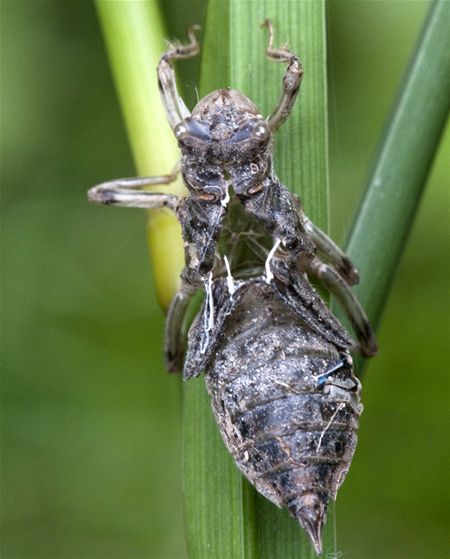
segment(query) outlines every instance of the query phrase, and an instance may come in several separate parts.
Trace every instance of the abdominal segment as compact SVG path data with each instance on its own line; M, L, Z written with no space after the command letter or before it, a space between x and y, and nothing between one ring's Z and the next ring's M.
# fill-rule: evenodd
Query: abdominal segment
M212 408L223 439L240 470L259 492L278 506L287 508L308 533L318 553L321 553L321 535L329 499L334 498L348 471L357 441L356 433L359 415L362 409L359 399L360 384L353 374L350 357L342 359L343 352L316 333L308 330L282 301L274 297L270 287L262 284L250 285L224 324L206 375L207 387L212 399Z

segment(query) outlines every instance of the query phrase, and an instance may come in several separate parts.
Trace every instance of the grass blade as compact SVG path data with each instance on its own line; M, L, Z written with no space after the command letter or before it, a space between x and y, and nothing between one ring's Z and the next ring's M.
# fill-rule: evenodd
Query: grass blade
M274 1L244 2L230 1L209 2L202 51L200 92L202 96L215 89L228 86L242 91L258 105L264 114L270 113L280 94L284 66L268 62L263 55L267 44L267 30L258 30L259 25L267 16L273 20L275 27L275 45L287 43L300 57L305 67L305 77L294 113L278 134L275 161L276 169L284 183L302 197L307 212L325 230L328 224L328 155L327 130L325 20L323 1L290 3ZM187 539L189 556L196 559L219 557L226 559L254 559L258 558L283 559L316 557L300 526L288 515L255 493L253 489L238 473L219 437L202 380L184 386L185 500L187 516ZM330 519L325 537L325 551L332 551L330 531L333 523Z

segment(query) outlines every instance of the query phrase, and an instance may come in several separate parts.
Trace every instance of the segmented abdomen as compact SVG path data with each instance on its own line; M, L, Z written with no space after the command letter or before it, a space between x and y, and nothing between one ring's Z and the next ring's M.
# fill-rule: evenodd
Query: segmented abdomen
M256 489L275 504L289 509L317 544L316 549L320 553L321 531L329 498L334 498L347 472L355 449L358 418L361 411L359 400L360 385L354 376L348 355L338 349L319 335L308 330L281 300L274 298L270 285L265 288L250 286L226 321L208 368L206 377L207 387L212 399L212 408L225 443L243 474L255 485Z

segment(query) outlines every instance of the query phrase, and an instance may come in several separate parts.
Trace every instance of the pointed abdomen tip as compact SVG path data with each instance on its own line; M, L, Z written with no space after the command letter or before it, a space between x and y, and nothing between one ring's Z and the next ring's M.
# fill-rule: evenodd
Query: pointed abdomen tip
M299 522L308 535L315 550L318 556L322 555L322 532L326 517L327 506L328 498L321 494L309 492L292 500L289 506L290 512Z

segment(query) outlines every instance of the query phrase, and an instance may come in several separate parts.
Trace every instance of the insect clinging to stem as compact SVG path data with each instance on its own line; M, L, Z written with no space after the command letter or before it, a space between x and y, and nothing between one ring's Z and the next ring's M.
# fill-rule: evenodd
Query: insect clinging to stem
M181 149L181 159L173 171L165 176L119 179L100 184L89 191L89 201L99 204L172 210L180 221L185 251L185 265L178 290L167 313L165 333L165 361L169 371L183 370L184 380L204 373L214 415L223 439L241 472L261 494L278 506L287 508L308 534L317 553L322 553L322 532L329 498L334 499L348 471L355 448L358 420L361 413L360 384L353 372L351 349L370 357L378 351L374 334L363 309L350 289L358 280L358 272L340 248L305 215L300 201L282 184L275 173L272 160L274 134L290 115L304 72L296 55L286 48L274 48L271 20L264 20L270 37L266 51L268 59L286 64L281 97L270 116L265 119L251 100L235 89L219 89L202 98L190 112L178 92L172 64L176 60L194 57L199 51L195 26L188 28L189 44L172 46L161 56L157 71L166 116ZM348 315L358 339L357 344L318 296L307 277L315 278L338 299ZM198 288L205 291L205 299L188 333L186 351L182 326L189 303ZM145 186L171 183L180 172L189 193L186 197L146 191Z

